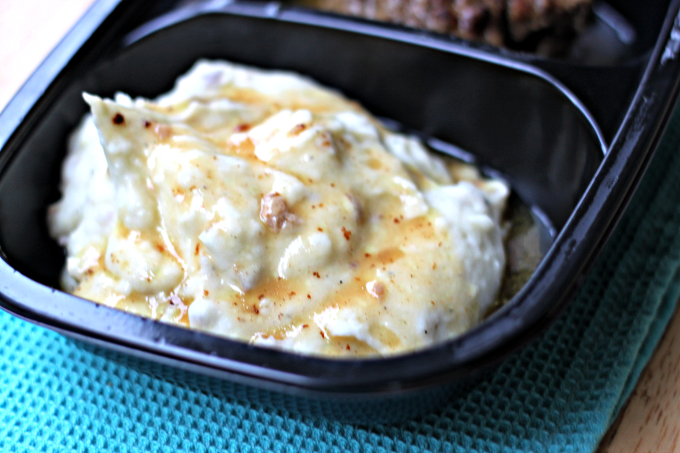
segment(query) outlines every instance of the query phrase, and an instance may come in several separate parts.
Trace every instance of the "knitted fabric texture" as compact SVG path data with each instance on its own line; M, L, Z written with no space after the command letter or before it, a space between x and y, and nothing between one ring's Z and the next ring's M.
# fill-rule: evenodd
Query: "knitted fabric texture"
M680 111L676 111L668 131L635 197L579 293L559 320L538 340L481 379L466 396L450 401L443 410L403 424L359 426L308 418L237 402L219 391L219 386L202 387L189 380L165 380L148 373L155 365L93 349L3 313L0 318L0 452L212 452L410 452L433 451L476 452L592 452L629 394L672 315L680 290L680 135Z

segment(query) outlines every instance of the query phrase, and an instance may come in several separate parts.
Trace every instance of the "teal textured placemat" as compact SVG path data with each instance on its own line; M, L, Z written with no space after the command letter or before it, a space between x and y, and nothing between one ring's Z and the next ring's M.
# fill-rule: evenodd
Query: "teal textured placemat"
M97 353L59 335L0 313L0 451L155 452L296 452L357 451L388 452L450 451L497 452L507 451L592 452L634 386L672 314L680 289L680 110L676 112L662 144L640 188L583 287L562 317L542 338L480 380L467 396L452 400L444 410L406 423L391 425L357 426L306 418L237 402L215 390L160 379L134 365L134 359L111 359L109 354Z

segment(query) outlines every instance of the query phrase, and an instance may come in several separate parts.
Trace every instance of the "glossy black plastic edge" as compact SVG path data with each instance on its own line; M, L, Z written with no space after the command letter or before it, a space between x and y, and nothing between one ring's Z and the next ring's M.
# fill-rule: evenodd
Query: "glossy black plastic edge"
M130 45L153 33L188 19L205 14L225 14L266 19L345 31L418 46L450 53L478 60L523 72L542 80L558 89L583 115L595 134L604 153L607 148L607 144L599 127L589 110L559 79L549 73L534 66L503 55L504 50L465 41L458 38L441 36L428 32L420 32L393 24L381 24L370 21L353 19L334 14L310 11L298 7L282 6L278 2L260 3L226 3L222 1L192 4L152 20L129 33L125 40L125 45Z
M407 36L402 42L413 43L418 39L439 43L443 46L456 49L456 53L490 61L495 57L502 66L510 60L515 64L525 63L523 67L554 76L561 86L569 89L573 98L578 99L579 109L585 105L590 121L595 116L599 136L609 143L617 131L631 100L628 96L635 90L630 87L637 84L645 65L638 63L648 57L642 51L635 57L615 65L604 65L574 63L556 58L547 58L531 53L499 47L427 30L420 30L398 24L348 16L328 11L316 10L279 1L251 0L205 0L186 6L149 22L127 36L126 44L131 43L156 30L201 13L222 10L261 18L266 17L304 24L358 32L362 34L393 38L400 34ZM592 90L595 83L606 86L606 90ZM371 26L377 26L375 32L370 32ZM617 83L612 85L614 79Z
M664 48L679 5L675 2L640 88L612 147L586 194L536 275L511 304L465 336L420 353L392 358L361 361L343 361L314 358L258 348L190 331L182 331L182 346L164 341L163 331L172 327L93 304L38 284L14 271L6 262L0 262L2 308L28 320L105 345L116 345L126 350L184 362L213 370L218 374L253 385L309 395L344 393L388 395L435 384L444 384L498 361L545 329L566 304L566 297L573 284L613 226L651 155L677 95L677 80L680 67L677 57L661 60L664 49L678 46L673 40ZM258 365L224 359L210 354L210 345L225 342L243 353L257 355ZM267 359L285 359L295 368L309 367L322 369L323 373L312 377L268 368ZM103 316L111 321L110 329L95 330L90 322ZM397 367L409 371L391 381L381 372ZM513 331L519 334L509 338L499 338L489 333L493 330ZM530 299L546 310L527 311ZM44 65L59 51L59 46L32 78L40 79ZM12 102L19 102L26 94L23 89ZM168 337L178 336L175 328ZM594 228L597 234L585 235ZM2 123L9 107L0 117ZM123 331L111 331L112 326ZM438 363L447 357L446 364Z

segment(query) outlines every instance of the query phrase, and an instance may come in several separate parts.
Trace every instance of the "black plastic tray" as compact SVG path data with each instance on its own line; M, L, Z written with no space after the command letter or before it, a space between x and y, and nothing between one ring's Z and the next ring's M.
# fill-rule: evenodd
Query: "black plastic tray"
M632 1L611 2L639 29L639 38L626 61L606 66L576 64L491 48L436 34L267 3L241 2L195 2L176 9L173 2L138 2L131 0L98 0L42 64L0 115L0 306L7 312L84 341L172 366L161 369L170 374L177 368L226 379L223 386L236 397L298 412L353 421L386 421L408 418L440 406L452 393L465 391L468 382L538 336L561 313L614 226L650 160L678 96L680 32L680 0L645 2L642 14ZM257 347L168 325L101 306L54 289L65 257L46 232L45 208L59 197L57 186L67 136L87 110L79 94L84 90L108 97L116 91L152 97L170 89L175 79L199 57L221 58L261 67L288 69L303 73L362 102L370 111L429 137L430 145L444 152L458 152L454 144L466 150L481 166L504 174L521 198L533 207L551 245L532 278L515 298L479 326L459 338L413 354L384 359L337 360L308 357Z

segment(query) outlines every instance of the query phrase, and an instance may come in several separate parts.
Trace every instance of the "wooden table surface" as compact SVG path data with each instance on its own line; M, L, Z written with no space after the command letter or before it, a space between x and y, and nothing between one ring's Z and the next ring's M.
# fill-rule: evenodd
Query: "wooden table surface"
M644 453L680 451L680 360L680 311L676 313L664 337L625 408L600 445L600 453ZM0 0L0 110L4 107L21 85L94 0Z

